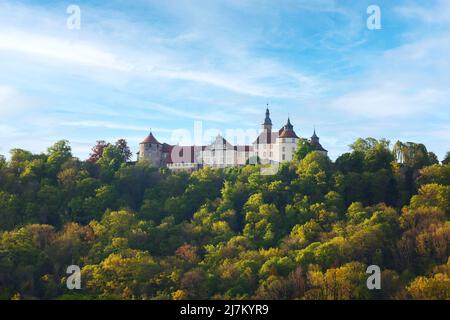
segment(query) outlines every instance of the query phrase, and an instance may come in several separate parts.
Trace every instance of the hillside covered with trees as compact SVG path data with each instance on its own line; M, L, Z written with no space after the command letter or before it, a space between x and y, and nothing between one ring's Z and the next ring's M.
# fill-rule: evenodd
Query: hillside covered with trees
M218 170L208 168L189 174L155 169L145 162L133 163L127 161L131 155L124 139L112 145L101 141L94 147L91 157L85 161L74 158L68 141L58 141L44 154L35 154L19 149L12 150L10 158L0 157L0 299L450 299L450 155L440 165L436 156L420 144L398 142L392 146L387 140L357 139L348 152L333 162L326 156L311 150L306 140L301 142L294 161L282 164L277 174L269 176L260 175L260 165ZM82 268L82 289L70 291L66 287L66 267L75 264ZM374 264L380 266L382 273L382 290L368 290L366 268Z

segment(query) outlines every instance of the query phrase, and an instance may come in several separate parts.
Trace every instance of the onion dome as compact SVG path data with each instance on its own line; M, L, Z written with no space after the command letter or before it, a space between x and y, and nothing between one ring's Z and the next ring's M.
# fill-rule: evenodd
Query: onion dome
M268 108L268 106L266 110L265 119L263 125L270 125L271 127L272 123L272 122L270 118L270 112Z

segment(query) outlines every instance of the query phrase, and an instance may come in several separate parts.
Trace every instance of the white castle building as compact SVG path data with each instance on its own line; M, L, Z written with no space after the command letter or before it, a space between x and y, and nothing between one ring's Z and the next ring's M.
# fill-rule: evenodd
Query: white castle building
M295 132L289 118L288 119L286 125L277 131L272 131L272 122L270 118L270 112L267 107L264 123L261 126L261 132L252 145L239 145L233 146L220 135L209 145L205 146L188 146L170 145L166 143L160 143L151 132L140 144L138 155L138 161L149 161L154 167L166 167L175 171L182 170L189 171L193 171L203 167L210 167L219 168L241 166L248 164L265 163L279 163L292 160L300 139ZM309 141L315 150L327 154L327 152L319 142L319 138L314 129L314 133Z

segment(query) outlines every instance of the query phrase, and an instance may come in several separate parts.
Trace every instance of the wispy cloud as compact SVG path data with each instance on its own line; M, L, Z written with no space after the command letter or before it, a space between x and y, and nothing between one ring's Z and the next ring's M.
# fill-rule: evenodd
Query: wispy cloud
M446 57L450 55L450 38L445 34L434 33L433 35L420 38L384 52L370 67L362 76L352 78L353 84L348 83L346 92L334 98L329 104L333 107L363 117L374 117L381 119L392 117L409 118L440 111L447 110L449 106L450 93L447 88L450 83L450 64Z
M333 107L357 116L382 119L394 116L399 117L413 117L417 114L428 112L439 106L443 100L448 97L448 93L431 88L427 88L411 91L410 88L404 87L391 83L387 83L383 82L373 86L345 94L333 100L331 104Z
M119 61L117 57L113 54L102 50L91 44L84 43L79 41L75 42L57 38L13 30L2 30L0 33L0 50L9 50L21 52L36 56L41 56L48 59L56 59L75 64L105 68L121 71L127 71L131 70L131 65Z
M417 19L430 24L441 24L450 22L450 2L447 0L430 0L432 1L427 1L426 6L416 4L412 3L412 4L398 6L395 10L401 15L408 18Z
M9 86L0 86L0 117L3 118L14 115L19 115L38 106L40 102L36 99L32 98L20 93L17 89Z
M110 129L116 129L130 131L135 131L144 132L148 130L149 128L145 126L128 125L116 122L106 121L87 120L81 121L67 121L60 124L62 126L68 126L82 128L87 128ZM162 128L152 128L153 131L160 132L171 132L171 130Z
M76 150L81 153L86 146L83 142L119 135L138 141L152 128L166 139L174 128L192 129L194 120L204 121L206 126L258 128L266 103L270 101L274 124L282 126L289 112L300 135L307 135L315 122L333 156L345 150L349 139L366 134L390 137L402 136L399 129L388 121L401 122L403 132L410 132L421 123L428 121L429 137L440 133L435 127L449 120L448 87L450 83L450 41L448 37L450 2L442 0L424 3L416 0L397 2L380 0L383 16L383 30L371 32L365 28L366 10L371 1L352 2L331 0L289 0L278 2L267 0L233 0L165 1L153 0L139 1L130 6L119 1L105 2L101 8L83 0L79 1L82 11L81 31L70 31L65 28L65 4L32 0L24 2L7 0L0 3L0 114L1 144L4 150L13 146L31 147L33 151L43 150L49 139L60 137L79 142ZM18 138L24 132L35 141ZM440 145L438 152L443 153L445 148Z
M47 34L36 33L34 25L5 26L0 32L0 51L9 51L23 53L51 65L60 62L64 64L57 67L59 72L64 71L64 65L70 64L110 70L120 72L114 77L121 78L125 72L127 77L137 77L151 81L164 81L180 80L189 83L197 83L220 88L224 90L239 94L263 97L294 97L315 92L319 87L319 80L303 72L287 68L274 59L261 58L251 52L252 43L246 45L235 36L212 40L209 56L201 51L205 42L214 37L198 27L194 30L167 37L145 36L145 32L140 25L131 25L127 21L116 20L110 29L102 30L107 36L101 39L82 31L77 37L63 28L51 28ZM124 44L143 40L140 49L122 46L109 36L111 31L133 27L138 30L132 35L139 38L133 39L122 35ZM88 68L75 71L94 80L102 79L100 69L95 72ZM19 15L22 21L35 21L36 13L21 8ZM196 16L203 10L189 10L192 16ZM43 13L43 22L52 17L47 13ZM194 50L192 46L196 46L201 39L202 47ZM14 14L14 7L10 6L8 10ZM241 66L246 66L246 72L242 72ZM69 68L65 72L73 72L74 68ZM97 15L96 10L89 8ZM108 77L114 76L108 73Z

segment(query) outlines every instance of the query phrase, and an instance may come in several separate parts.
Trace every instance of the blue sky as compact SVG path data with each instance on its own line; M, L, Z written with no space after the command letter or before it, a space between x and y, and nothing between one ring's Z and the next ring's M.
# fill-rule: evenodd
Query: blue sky
M442 159L450 147L450 0L420 1L272 0L112 1L0 1L0 154L7 155L11 148L22 148L40 153L57 140L70 140L75 155L85 159L96 140L116 141L119 137L127 139L134 152L151 127L158 140L172 143L174 130L193 130L195 121L202 121L203 129L258 129L264 117L265 105L269 102L275 127L282 127L289 113L298 135L309 138L315 125L322 142L333 158L348 150L348 145L359 137L373 137L424 143ZM377 4L382 12L382 30L367 30L367 6ZM71 3L81 7L81 30L68 30L66 9Z

